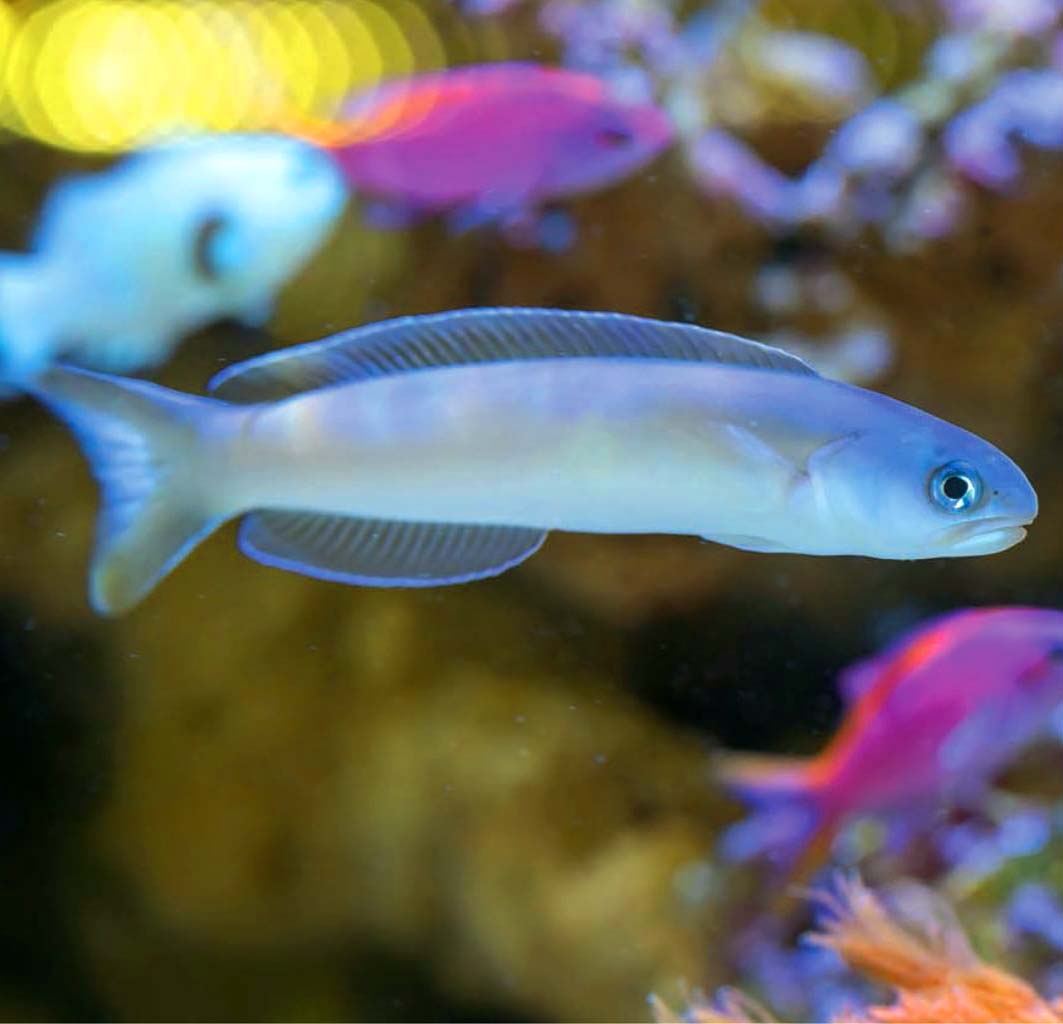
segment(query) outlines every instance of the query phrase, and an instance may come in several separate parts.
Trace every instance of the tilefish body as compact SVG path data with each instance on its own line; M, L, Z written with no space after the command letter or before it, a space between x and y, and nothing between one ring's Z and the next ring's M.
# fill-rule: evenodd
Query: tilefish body
M211 397L194 397L149 384L68 368L52 368L33 384L35 395L72 426L94 468L104 499L90 584L93 603L103 613L132 607L201 539L229 518L245 516L239 539L244 553L266 564L350 584L422 587L464 582L498 574L534 554L550 530L688 534L747 550L906 559L989 554L1017 543L1036 514L1036 496L1020 469L992 445L967 431L885 396L823 378L795 357L749 340L703 328L618 314L512 308L464 310L372 324L228 368L211 383Z

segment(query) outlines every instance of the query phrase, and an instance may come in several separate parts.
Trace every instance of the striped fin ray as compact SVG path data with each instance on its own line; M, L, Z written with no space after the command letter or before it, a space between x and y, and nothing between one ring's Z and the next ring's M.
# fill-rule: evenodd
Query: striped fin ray
M339 516L299 511L267 510L247 516L240 531L240 546L247 555L264 564L336 582L373 586L425 587L466 582L496 575L528 558L540 547L546 535L542 530L516 527L405 522Z
M549 358L613 358L719 363L773 371L816 376L814 369L792 355L751 340L689 324L672 323L622 314L517 308L462 310L439 314L405 317L356 328L323 340L275 352L226 369L215 377L209 386L214 397L236 403L266 402L354 381L438 367Z

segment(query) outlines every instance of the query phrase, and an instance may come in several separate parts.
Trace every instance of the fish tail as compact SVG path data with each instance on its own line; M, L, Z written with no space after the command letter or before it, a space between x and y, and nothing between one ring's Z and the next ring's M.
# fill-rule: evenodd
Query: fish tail
M206 507L201 458L206 417L224 403L182 394L143 381L129 380L71 368L52 368L31 383L30 392L72 428L88 460L101 491L101 509L90 576L90 601L100 614L117 614L137 604L191 549L226 519Z
M810 875L827 856L837 827L838 817L831 808L825 788L812 777L807 760L783 757L730 755L723 759L718 775L725 788L750 807L752 814L726 831L722 841L722 853L732 861L763 859L792 881Z

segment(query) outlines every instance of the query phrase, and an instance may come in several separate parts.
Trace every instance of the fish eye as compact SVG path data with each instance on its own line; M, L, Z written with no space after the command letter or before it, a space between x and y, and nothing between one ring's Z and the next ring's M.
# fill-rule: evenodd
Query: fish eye
M223 275L223 268L218 264L216 243L219 235L227 226L226 218L217 214L212 214L203 218L196 230L193 241L193 263L196 273L205 280L213 282L219 280Z
M977 471L970 465L964 462L954 461L939 467L931 476L929 487L930 496L937 504L949 511L962 511L976 505L981 498L983 489L982 481Z
M614 149L622 148L632 144L633 136L631 132L624 128L612 126L599 130L596 137L597 142L605 148Z

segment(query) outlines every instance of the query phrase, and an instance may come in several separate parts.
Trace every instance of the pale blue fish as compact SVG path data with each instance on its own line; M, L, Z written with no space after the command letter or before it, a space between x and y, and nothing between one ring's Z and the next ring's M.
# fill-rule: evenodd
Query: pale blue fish
M191 397L150 384L59 368L42 375L34 392L72 426L92 463L104 497L91 580L92 602L102 612L119 612L135 604L199 541L227 519L246 514L239 541L244 552L263 563L335 581L380 586L434 586L497 575L535 553L549 530L690 534L749 550L904 559L989 554L1018 543L1038 511L1035 493L1018 467L989 443L926 413L881 395L820 377L802 361L775 349L713 330L616 314L523 309L481 309L399 319L356 329L229 368L212 381L212 398Z
M103 172L66 179L53 188L43 204L28 254L5 254L0 261L0 381L21 383L56 360L116 372L136 371L161 363L184 335L220 318L234 318L254 326L268 319L275 294L323 242L345 205L346 187L330 155L304 142L280 136L219 135L186 138L147 149Z

